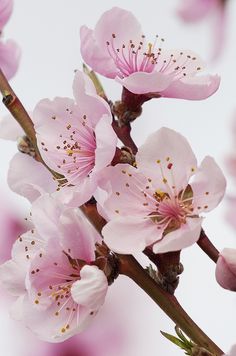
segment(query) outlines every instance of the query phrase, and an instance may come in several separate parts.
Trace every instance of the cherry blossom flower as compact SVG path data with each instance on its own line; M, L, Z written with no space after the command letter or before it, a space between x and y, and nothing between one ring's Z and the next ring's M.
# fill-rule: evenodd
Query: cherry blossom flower
M192 244L198 240L203 218L198 215L209 211L218 205L224 195L226 182L222 172L212 157L207 156L199 167L190 146L184 137L178 133L168 128L162 128L149 137L146 142L139 150L136 157L137 168L124 164L119 164L114 167L108 167L104 172L104 178L100 182L101 189L105 191L107 196L102 200L98 197L100 212L106 219L110 220L103 230L105 241L110 248L116 252L123 253L134 253L142 250L148 246L152 246L154 253L161 253L179 250Z
M199 59L195 53L191 51L179 50L166 51L161 48L163 41L156 36L154 42L149 43L145 38L140 25L131 12L115 7L102 15L93 31L84 25L81 29L81 51L84 61L97 72L109 78L115 79L131 92L135 94L144 94L150 97L167 97L197 100L205 99L214 93L219 87L220 79L217 75L213 76L209 75L200 76L196 75L199 71L203 69L203 62Z
M236 291L236 250L234 249L226 248L222 251L221 252L217 262L216 271L216 279L219 284L224 288L229 290Z
M78 206L90 199L97 187L97 179L102 169L111 163L116 149L117 137L111 126L112 119L109 105L101 98L97 95L92 81L85 75L78 71L75 76L73 87L76 102L67 98L56 98L52 101L46 99L41 101L35 108L33 115L37 136L38 144L43 159L49 167L67 178L68 185L74 185L76 189L64 188L64 192L66 192L67 199L71 200L75 199L75 205ZM72 197L68 198L71 193Z
M32 221L35 227L19 237L13 247L12 258L0 267L0 279L11 294L18 297L12 312L13 316L21 320L42 339L46 341L57 342L65 340L83 329L93 319L104 300L108 286L107 277L97 266L89 264L95 260L95 242L98 241L99 236L89 223L80 215L76 209L65 208L54 199L45 194L32 205Z
M177 11L182 20L186 22L197 22L204 19L212 19L214 22L213 26L214 34L213 32L215 45L213 56L213 59L215 59L221 54L223 46L225 42L226 15L226 10L225 6L226 4L226 0L181 0L180 5Z

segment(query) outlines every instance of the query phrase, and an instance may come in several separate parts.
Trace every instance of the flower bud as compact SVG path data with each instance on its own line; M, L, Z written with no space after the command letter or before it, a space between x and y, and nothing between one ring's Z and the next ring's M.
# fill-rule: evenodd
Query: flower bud
M226 248L221 252L217 262L216 271L215 273L217 282L224 288L232 291L236 291L236 249L232 249Z

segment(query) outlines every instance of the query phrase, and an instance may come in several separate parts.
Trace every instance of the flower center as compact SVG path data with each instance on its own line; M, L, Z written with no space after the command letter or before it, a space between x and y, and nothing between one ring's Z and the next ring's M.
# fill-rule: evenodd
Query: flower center
M189 185L176 196L171 197L169 194L161 191L156 191L154 195L157 202L156 207L157 205L157 210L150 214L149 217L158 225L158 229L164 229L165 232L169 232L178 229L181 225L186 223L186 218L192 216L193 209L192 202L192 198L193 196L191 187Z
M112 34L111 40L106 42L108 52L112 59L114 60L115 64L120 71L119 76L123 78L133 73L138 72L152 72L154 69L158 58L161 53L161 48L156 48L157 36L154 44L150 43L146 44L144 34L141 38L140 41L136 43L131 39L128 44L117 44L116 35ZM161 41L165 41L162 38Z
M114 33L113 33L110 40L106 42L107 46L107 50L110 56L113 60L116 66L119 71L118 76L122 79L136 72L144 72L151 73L155 69L160 72L171 75L176 79L180 79L186 76L192 76L202 69L201 68L196 61L196 57L180 51L180 52L173 54L166 54L162 52L161 44L158 48L157 43L158 36L157 34L154 43L147 43L143 34L139 42L131 40L127 43L120 44L120 42ZM160 39L161 43L165 41L163 38Z

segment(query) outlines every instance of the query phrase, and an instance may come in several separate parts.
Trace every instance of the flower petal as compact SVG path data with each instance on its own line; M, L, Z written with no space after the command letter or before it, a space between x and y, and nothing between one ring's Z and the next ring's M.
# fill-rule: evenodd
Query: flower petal
M225 192L226 186L226 180L224 176L222 171L213 158L207 155L202 162L197 173L193 178L192 182L190 182L193 192L193 204L195 208L195 213L206 212L211 210L219 204L223 197Z
M163 91L162 90L161 96L171 98L177 98L189 100L200 100L205 99L214 94L218 90L220 83L220 77L217 75L206 75L204 76L200 76L186 77L185 79L172 81L169 87Z
M60 239L63 250L69 252L71 257L76 259L80 259L88 262L95 259L95 255L94 251L96 242L101 241L101 237L92 225L88 222L84 216L80 213L78 208L72 209L71 208L64 211L60 218L60 225L61 223L60 231L61 237Z
M106 224L102 231L104 238L105 243L115 252L125 254L132 254L143 251L145 247L152 244L161 237L163 231L158 229L156 225L149 219L142 219L142 217L125 216L127 217L122 217L111 220L110 222Z
M107 115L103 115L97 124L95 128L96 143L95 158L95 165L93 171L93 172L97 172L104 168L109 164L110 164L114 156L118 139L111 125L110 117Z
M154 71L150 73L142 72L136 72L123 79L116 77L116 81L120 83L131 92L135 94L139 94L156 93L158 94L170 86L170 84L173 80L171 75L165 74L155 71Z
M178 10L178 14L184 21L189 22L199 21L205 17L212 11L214 7L218 6L219 2L215 0L183 0L180 2L180 6Z
M107 115L110 119L110 123L111 125L112 119L110 107L106 101L98 95L96 94L96 90L91 80L87 75L80 71L77 71L74 78L73 85L73 90L74 96L82 114L87 116L92 124L93 129L99 121L103 115Z
M137 169L127 164L119 164L114 167L109 167L103 170L103 178L100 176L99 187L107 194L97 194L96 197L107 215L111 219L120 216L127 216L130 210L132 216L146 216L152 212L152 206L156 203L152 196L153 191L147 178L138 172ZM154 205L153 209L155 209Z
M111 41L113 33L116 37L116 44L118 49L124 44L128 44L131 40L135 43L139 42L143 34L140 24L132 13L126 10L122 9L118 7L114 7L107 11L102 15L97 24L94 30L94 36L97 42L100 46L102 50L107 51L107 41Z
M199 238L200 232L201 230L202 218L188 218L185 224L182 224L180 228L172 232L166 234L163 238L153 245L153 253L164 253L173 251L177 251L190 246L196 242Z
M35 160L31 157L27 155L21 153L17 153L10 162L10 166L8 174L8 183L11 189L15 192L27 198L31 202L38 198L38 197L46 192L52 192L56 191L57 185L50 172L40 163ZM30 174L26 174L26 172L30 172Z
M5 25L8 21L11 15L13 8L13 0L1 0L0 5L0 30L2 30Z
M81 269L80 274L81 279L73 283L71 289L71 293L74 300L77 304L82 305L87 307L93 311L93 310L97 311L104 303L106 294L108 289L108 282L106 277L104 273L96 266L90 266L86 265Z
M104 49L100 47L100 46L96 41L94 37L94 31L83 25L80 30L81 48L81 53L84 60L94 71L103 75L109 78L115 78L118 73L118 70L112 59L106 50L104 53Z
M190 177L195 171L197 164L196 158L187 140L180 134L173 130L163 127L151 135L149 137L146 141L140 148L136 156L136 160L138 168L146 176L151 178L155 185L155 188L167 192L177 189L177 192L186 187Z
M1 265L0 266L0 282L8 291L8 292L14 296L19 296L25 293L25 270L16 261L10 260Z
M217 261L216 270L216 279L219 284L224 288L232 291L236 291L236 249L225 248L220 253L219 257Z
M0 66L4 74L7 78L8 80L12 78L16 73L19 65L20 57L21 54L20 49L16 43L12 40L9 40L4 43L4 42L0 41Z

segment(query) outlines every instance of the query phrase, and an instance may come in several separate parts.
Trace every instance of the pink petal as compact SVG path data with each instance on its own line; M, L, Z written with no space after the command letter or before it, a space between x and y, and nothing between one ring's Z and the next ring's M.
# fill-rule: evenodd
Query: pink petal
M12 251L12 259L18 263L18 268L19 268L24 272L25 276L30 262L38 252L45 244L46 236L45 238L40 236L34 229L31 230L21 235L16 241L13 246Z
M184 21L189 22L199 21L200 20L207 16L214 8L214 7L218 6L219 2L218 0L182 0L182 1L178 10L178 14Z
M119 217L113 220L106 224L102 231L104 238L105 243L109 246L109 248L115 252L125 254L132 254L143 251L145 248L153 243L161 237L163 230L158 230L156 225L149 219L144 219L141 217L125 216L127 217Z
M107 48L105 51L96 41L94 37L94 31L83 25L80 30L81 46L81 54L84 60L94 71L103 75L109 78L115 78L118 72L118 70L115 65L114 62L107 52Z
M218 90L220 83L220 77L217 75L211 76L213 75L204 75L206 76L201 76L187 77L181 80L174 80L167 89L166 89L160 94L164 97L173 98L177 98L189 100L200 100L205 99L214 94Z
M96 143L95 158L95 165L93 171L93 172L97 172L104 168L111 163L112 160L114 156L118 139L111 125L110 116L106 115L103 115L97 124L95 128Z
M150 73L142 72L136 72L123 79L116 77L116 81L120 83L131 92L135 94L139 94L156 93L158 94L164 90L169 86L172 81L172 76L168 75L155 71L154 71Z
M203 161L198 171L194 177L192 182L190 182L193 192L193 204L195 208L195 213L206 212L211 210L219 204L223 197L225 192L226 186L226 181L222 171L216 163L212 157L207 156Z
M8 183L11 189L15 192L27 198L31 202L38 198L38 197L46 192L53 192L56 190L57 186L56 182L54 181L50 172L40 163L35 160L31 157L25 154L17 153L10 162L10 166L8 174ZM26 174L26 172L30 172L30 174Z
M58 238L60 235L60 227L59 220L62 213L65 208L60 202L53 198L49 194L45 194L38 198L33 204L31 210L32 220L37 231L45 240L49 239L53 237Z
M150 136L140 148L136 156L137 165L139 170L152 180L156 190L157 188L165 192L175 190L179 191L187 186L190 177L196 168L197 162L194 154L187 140L180 134L168 128L161 128Z
M104 273L96 266L90 266L86 265L81 269L80 274L81 279L73 283L71 289L71 293L74 301L80 305L87 307L93 311L97 311L104 303L106 295L108 288L108 284L107 279Z
M96 94L96 90L90 78L85 74L80 71L77 71L74 78L73 85L73 90L74 96L81 112L81 116L86 115L92 123L92 127L94 128L103 115L108 115L111 124L112 119L110 107L106 101L102 98Z
M234 249L226 248L222 251L221 251L220 255L217 261L216 270L216 279L219 284L224 288L232 291L236 291L236 250Z
M68 319L68 315L66 320L62 314L55 318L55 310L52 305L52 307L46 310L37 310L34 305L32 305L31 301L26 298L25 297L23 307L23 321L29 329L33 331L39 339L49 342L53 343L57 343L62 342L70 338L74 335L84 330L92 321L96 315L95 313L91 314L91 310L86 308L82 306L77 310L77 316L70 327L66 332L62 333L61 331L64 327Z
M148 216L155 208L153 201L152 195L155 191L151 189L147 178L138 172L137 169L127 164L119 164L114 167L109 167L103 170L104 178L100 180L99 184L100 188L107 194L97 194L96 197L107 215L111 219L120 216L127 216L127 214L134 216Z
M11 79L16 73L19 65L20 57L20 50L17 44L12 40L9 40L4 43L5 42L0 41L0 67L7 79Z
M3 139L8 140L15 141L20 137L25 135L24 131L23 130L16 120L10 115L5 115L0 121L0 138Z
M80 213L78 208L74 209L68 209L61 215L60 220L61 225L60 230L61 238L60 236L61 245L64 251L68 251L71 257L83 260L89 262L95 260L95 252L94 254L95 244L97 241L101 242L101 237L92 225L86 220L85 216Z
M0 29L2 30L5 25L8 21L11 15L13 8L13 0L1 0L0 5Z
M25 272L17 262L13 260L9 260L0 266L0 282L2 286L7 289L8 292L14 296L18 296L24 294L25 292Z
M166 234L161 240L157 241L157 243L153 245L153 253L164 253L173 251L177 251L190 246L196 242L199 238L200 232L201 230L202 218L188 218L185 224L182 224L180 228L172 232Z
M78 207L90 200L97 188L97 179L95 174L90 177L86 178L77 185L72 187L68 187L68 186L62 188L57 192L53 195L64 204L70 207Z
M140 41L143 34L140 24L132 13L126 10L122 9L118 7L113 7L112 9L107 11L102 15L97 24L94 30L94 36L96 41L104 52L107 51L107 47L106 43L111 40L113 33L116 37L116 44L118 49L124 44L128 44L130 40L136 43Z
M70 112L74 110L75 105L73 100L68 98L62 98L56 97L54 100L44 99L41 100L36 106L33 112L33 121L37 132L37 128L39 127L48 125L50 121L53 121L53 125L57 128L60 124L60 122L71 120L71 116ZM58 118L60 120L55 120L54 117Z

